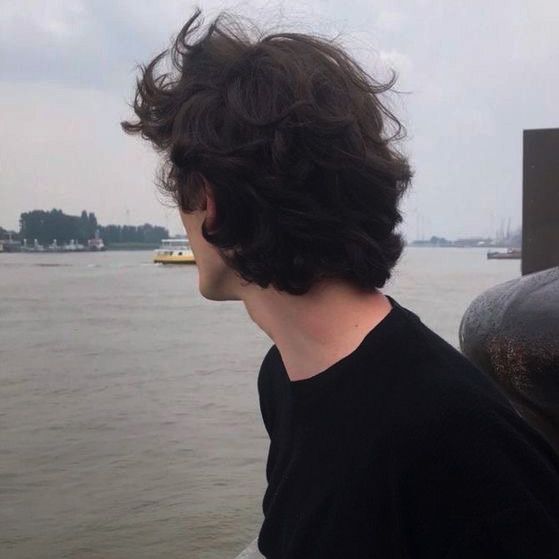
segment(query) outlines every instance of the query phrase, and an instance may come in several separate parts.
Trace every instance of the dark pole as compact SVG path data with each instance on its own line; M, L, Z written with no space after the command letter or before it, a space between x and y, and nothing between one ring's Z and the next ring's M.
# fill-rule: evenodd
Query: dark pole
M524 130L523 139L523 219L522 242L522 274L524 275L548 269L559 265L559 128L545 129Z

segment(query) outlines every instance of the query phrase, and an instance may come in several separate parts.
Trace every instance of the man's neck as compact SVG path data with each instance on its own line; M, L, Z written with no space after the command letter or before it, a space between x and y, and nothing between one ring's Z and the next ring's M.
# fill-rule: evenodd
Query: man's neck
M263 289L257 286L251 286L243 296L243 302L251 318L273 341L279 350L289 378L294 381L312 377L351 353L358 347L364 338L391 310L390 301L379 291L368 293L359 291L346 283L330 281L325 281L311 289L307 294L299 296L277 291L272 288Z

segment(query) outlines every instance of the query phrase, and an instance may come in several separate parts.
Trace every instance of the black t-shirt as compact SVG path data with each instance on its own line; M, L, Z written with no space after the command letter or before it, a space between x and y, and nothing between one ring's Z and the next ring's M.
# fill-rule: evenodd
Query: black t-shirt
M559 458L545 438L517 413L494 382L460 353L421 322L416 315L389 297L393 308L385 318L369 332L354 351L313 377L291 382L275 344L263 359L258 378L261 413L271 440L266 470L268 485L263 501L264 520L258 538L259 551L268 559L461 559L486 558L559 559Z

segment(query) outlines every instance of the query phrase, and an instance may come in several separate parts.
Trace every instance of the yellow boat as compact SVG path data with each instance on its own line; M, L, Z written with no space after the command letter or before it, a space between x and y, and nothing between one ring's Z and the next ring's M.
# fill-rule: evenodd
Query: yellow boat
M159 248L154 250L153 263L170 264L195 264L195 258L189 242L187 238L181 238L179 239L163 239Z

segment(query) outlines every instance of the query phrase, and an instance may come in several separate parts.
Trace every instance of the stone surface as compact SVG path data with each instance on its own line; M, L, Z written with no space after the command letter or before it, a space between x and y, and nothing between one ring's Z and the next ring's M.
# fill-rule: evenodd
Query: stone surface
M497 382L518 411L545 436L559 453L559 266L544 271L526 275L489 289L473 301L462 319L459 332L460 346L463 353Z
M257 538L255 538L246 549L241 552L235 559L265 559L263 555L262 556L258 550L257 543Z

